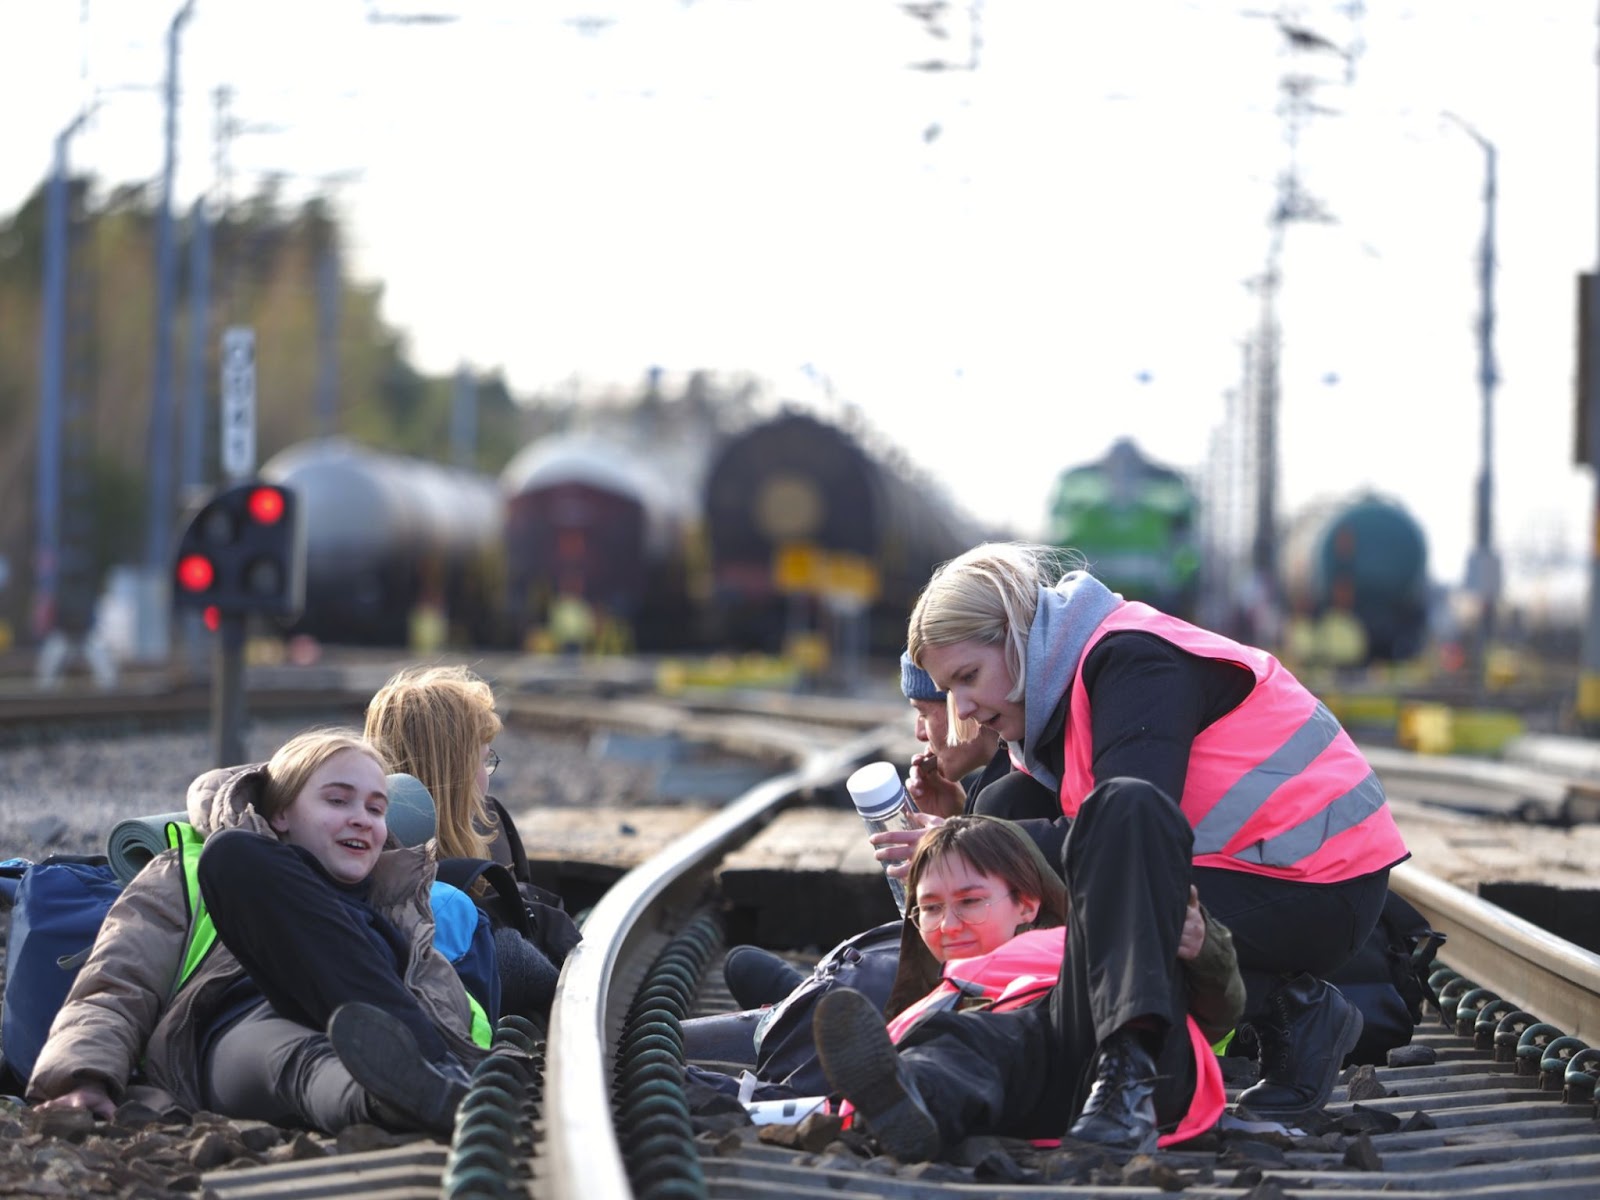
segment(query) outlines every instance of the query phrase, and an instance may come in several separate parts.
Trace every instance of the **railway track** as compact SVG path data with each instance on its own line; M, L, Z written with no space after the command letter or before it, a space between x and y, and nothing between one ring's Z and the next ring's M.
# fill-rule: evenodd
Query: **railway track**
M1448 936L1433 979L1443 1005L1419 1030L1414 1044L1434 1061L1347 1074L1328 1109L1337 1124L1313 1137L1281 1137L1268 1142L1231 1134L1199 1148L1157 1156L1157 1166L1135 1179L1056 1180L1046 1194L1085 1196L1152 1195L1179 1185L1189 1194L1238 1193L1275 1180L1262 1196L1324 1190L1346 1196L1593 1196L1600 1176L1600 1145L1594 1090L1600 1052L1585 1045L1600 1040L1600 959L1408 864L1395 871L1394 886ZM650 1070L631 1063L651 1018L643 1002L665 991L649 967L665 960L669 975L697 965L699 983L714 972L719 949L705 883L720 855L795 795L843 774L878 750L871 736L818 753L806 766L753 792L716 822L632 874L594 910L585 946L563 977L551 1032L536 1197L654 1197L1039 1195L1039 1185L988 1178L976 1167L900 1170L833 1145L794 1149L752 1135L692 1138L687 1117L678 1122L682 1144L645 1156L634 1130L615 1119L642 1111L629 1079Z
M584 941L564 969L547 1044L502 1030L513 1063L495 1062L476 1086L453 1144L419 1143L203 1176L204 1194L225 1200L320 1196L576 1198L690 1196L1137 1196L1181 1186L1191 1194L1274 1196L1326 1191L1348 1196L1592 1196L1600 1175L1600 1143L1594 1094L1600 1046L1600 959L1409 865L1396 870L1393 884L1450 938L1438 957L1442 1009L1418 1029L1415 1045L1433 1052L1434 1062L1378 1069L1341 1082L1329 1110L1338 1123L1314 1137L1255 1139L1234 1135L1160 1155L1147 1176L1071 1175L1044 1186L1028 1174L1061 1169L1011 1146L1016 1179L962 1164L907 1170L827 1144L807 1148L762 1141L752 1130L698 1135L670 1082L682 1071L671 1029L680 1016L716 1005L722 938L717 918L716 866L785 808L837 787L852 768L905 743L904 721L877 726L883 706L797 701L668 703L618 683L565 696L542 684L513 687L506 696L507 719L561 723L609 722L613 727L707 739L771 762L774 775L626 877L588 915ZM1459 808L1515 812L1523 784L1503 788L1499 801L1481 774ZM1428 778L1417 763L1396 772L1434 800L1455 795L1450 766ZM371 693L365 676L348 687L350 698ZM334 691L314 689L325 704Z

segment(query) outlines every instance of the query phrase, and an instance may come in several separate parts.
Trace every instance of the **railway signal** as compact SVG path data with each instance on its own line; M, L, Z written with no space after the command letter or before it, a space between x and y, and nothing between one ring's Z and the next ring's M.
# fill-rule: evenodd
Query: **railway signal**
M214 492L189 521L180 538L172 575L174 606L204 609L206 626L217 634L212 700L212 737L215 766L243 761L244 694L242 680L246 620L253 614L293 619L304 608L306 539L296 495L291 489L251 479Z
M294 618L304 606L305 536L294 491L254 480L223 489L208 499L191 520L180 538L173 574L175 606L206 609L208 626L217 628L217 617L259 615Z

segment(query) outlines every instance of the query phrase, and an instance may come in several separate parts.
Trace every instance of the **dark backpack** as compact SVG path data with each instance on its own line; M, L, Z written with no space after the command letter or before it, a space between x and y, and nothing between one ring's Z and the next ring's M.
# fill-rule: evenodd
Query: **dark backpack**
M763 1081L786 1090L789 1095L811 1096L827 1094L831 1090L818 1060L812 1032L813 1012L822 995L835 987L847 987L864 993L881 1011L887 1006L899 967L903 922L896 919L842 941L818 962L811 975L775 1006L757 1037L755 1074Z
M91 948L107 912L122 890L106 856L52 855L36 863L14 862L0 864L0 891L11 897L3 998L0 1002L0 1091L21 1095L55 1018Z
M1327 979L1361 1010L1364 1022L1361 1038L1344 1063L1386 1065L1388 1050L1411 1043L1415 1027L1423 1020L1423 1000L1432 998L1426 981L1435 955L1446 936L1430 928L1425 918L1411 904L1391 891L1376 925L1356 954Z
M581 932L562 907L561 898L530 883L518 881L505 866L489 860L466 858L444 858L437 862L437 878L466 892L488 916L494 929L511 928L538 947L558 969L568 954L581 940ZM474 884L480 879L489 885L482 895L476 894Z

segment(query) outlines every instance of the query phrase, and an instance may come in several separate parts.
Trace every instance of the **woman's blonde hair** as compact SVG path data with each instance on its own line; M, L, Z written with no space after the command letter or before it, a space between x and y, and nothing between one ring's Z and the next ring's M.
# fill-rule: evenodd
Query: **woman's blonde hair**
M1052 927L1066 924L1067 904L1065 885L1058 874L1052 870L1038 846L1012 822L996 817L975 814L954 817L930 829L921 839L911 859L905 887L909 903L914 905L920 880L934 865L953 857L963 860L973 871L1002 881L1014 898L1025 897L1038 900L1039 908L1033 921L1017 930Z
M414 775L432 795L437 813L437 841L439 857L490 858L489 844L498 831L497 822L476 784L484 749L503 728L489 684L463 665L409 668L395 675L376 692L366 710L365 735L383 747L394 764L393 769Z
M968 641L1003 646L1005 663L1014 682L1006 699L1016 701L1025 697L1028 636L1037 609L1040 589L1053 586L1069 553L1053 547L1021 542L993 542L980 545L939 566L919 596L908 621L907 647L911 659L921 668L924 650ZM950 702L951 738L969 739L975 732L956 715L953 696Z
M390 771L381 748L367 738L347 729L322 727L301 732L282 745L269 761L266 768L267 778L260 798L255 805L257 811L270 820L289 808L314 773L330 758L343 751L354 750L367 755L375 761L386 774Z

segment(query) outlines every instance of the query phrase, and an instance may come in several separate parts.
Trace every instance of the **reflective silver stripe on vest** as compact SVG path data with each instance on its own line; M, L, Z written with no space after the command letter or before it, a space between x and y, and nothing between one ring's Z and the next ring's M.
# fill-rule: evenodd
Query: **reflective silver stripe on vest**
M1237 781L1195 827L1194 854L1220 854L1280 785L1303 772L1340 735L1340 725L1325 705L1320 702L1306 721L1282 746ZM1370 772L1361 782L1298 825L1270 839L1257 842L1233 852L1232 857L1266 866L1289 867L1303 860L1336 834L1359 824L1385 804L1385 795L1375 773Z

